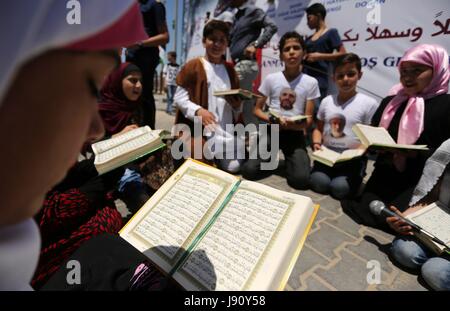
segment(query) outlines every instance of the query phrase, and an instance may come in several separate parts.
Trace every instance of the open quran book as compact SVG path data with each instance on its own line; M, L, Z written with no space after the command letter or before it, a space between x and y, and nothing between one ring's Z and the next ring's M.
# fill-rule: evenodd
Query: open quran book
M172 276L174 280L187 290L278 290L283 289L296 262L319 207L313 204L310 198L282 191L254 182L243 181L232 175L189 158L134 216L120 232L120 236L143 253L164 272Z
M415 150L428 150L427 145L413 145L397 144L385 128L381 127L375 127L361 124L357 124L352 127L353 132L357 135L363 145L367 146L367 148L386 149L392 149Z
M429 233L430 233L439 239L447 245L446 247L433 241L427 234L421 233L415 234L424 244L437 254L441 254L445 251L450 253L450 210L442 204L435 202L405 217L416 224Z
M262 96L257 94L256 94L248 90L242 89L228 89L230 90L216 91L212 94L215 96L221 96L234 95L238 96L243 100L247 100L253 98L259 98Z
M295 116L284 116L286 119L290 121L296 122L300 122L309 118L312 116L302 115L297 115ZM279 119L280 119L281 116L283 116L279 111L273 109L269 109L269 114Z
M165 145L162 141L162 134L165 132L161 130L152 130L147 125L130 131L112 138L98 142L92 145L92 149L95 155L94 164L99 174L102 174L133 161L157 150L165 146Z
M321 150L314 151L311 156L313 160L320 162L328 166L333 167L337 163L351 160L355 158L360 157L365 153L365 149L353 149L345 150L344 152L340 153L327 148L323 145Z

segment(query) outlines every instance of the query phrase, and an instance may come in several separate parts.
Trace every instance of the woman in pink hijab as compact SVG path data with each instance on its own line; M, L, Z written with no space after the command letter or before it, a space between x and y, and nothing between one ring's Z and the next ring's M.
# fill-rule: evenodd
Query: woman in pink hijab
M373 216L369 211L369 204L374 200L383 201L387 206L394 205L401 211L406 209L414 188L419 180L426 160L442 143L450 137L450 95L447 94L449 85L450 74L449 69L449 57L447 52L442 46L427 44L422 44L408 50L404 55L399 63L400 83L392 88L389 96L383 99L372 120L372 125L386 128L392 137L400 144L408 144L427 145L430 150L426 152L387 152L379 153L375 164L375 168L363 192L357 201L347 201L342 204L345 211L354 216L355 220L370 225L388 228L384 219Z

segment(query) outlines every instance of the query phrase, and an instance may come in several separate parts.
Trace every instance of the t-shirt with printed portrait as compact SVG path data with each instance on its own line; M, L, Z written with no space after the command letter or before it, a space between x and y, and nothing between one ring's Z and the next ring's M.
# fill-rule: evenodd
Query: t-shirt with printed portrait
M283 72L275 72L266 76L258 90L261 93L269 99L268 107L276 111L281 111L280 102L280 95L284 89L289 88L295 91L296 95L295 102L291 110L284 110L282 115L289 117L289 116L304 115L305 113L306 104L307 100L313 100L320 97L320 93L317 80L309 75L301 73L297 78L289 82L284 75Z
M317 119L324 122L323 139L323 145L330 149L340 152L358 147L360 142L352 130L353 125L360 123L370 125L372 117L379 105L375 99L360 93L357 94L344 103L339 103L337 99L337 95L330 95L323 99L320 105L317 115Z

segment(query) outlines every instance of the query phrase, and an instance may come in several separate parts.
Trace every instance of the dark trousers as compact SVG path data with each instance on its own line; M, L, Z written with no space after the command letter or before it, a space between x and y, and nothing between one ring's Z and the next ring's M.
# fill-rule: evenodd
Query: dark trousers
M370 178L367 183L363 192L357 199L353 200L343 201L342 206L345 212L352 215L355 220L366 225L380 228L386 231L390 231L389 227L386 222L385 218L381 216L376 216L371 213L369 208L370 204L373 200L379 200L383 202L388 206L392 205L397 207L402 212L406 210L414 189L420 177L421 168L416 169L412 168L403 173L398 172L393 166L385 163L379 163L381 159L378 159Z
M279 131L279 145L285 157L286 169L286 177L289 185L294 188L299 189L305 189L309 186L310 170L310 162L305 145L305 139L303 133L298 131ZM259 179L265 177L266 174L261 170L261 162L270 160L262 160L259 156L255 159L250 159L245 162L241 168L242 174L246 179L253 180ZM273 137L268 136L264 137L259 136L259 144L267 144L269 147Z
M159 63L159 58L157 54L137 53L131 57L128 55L126 60L138 66L142 73L142 82L143 88L142 97L143 125L147 125L154 129L155 129L155 117L156 111L155 100L153 94L153 81L155 72L157 67Z

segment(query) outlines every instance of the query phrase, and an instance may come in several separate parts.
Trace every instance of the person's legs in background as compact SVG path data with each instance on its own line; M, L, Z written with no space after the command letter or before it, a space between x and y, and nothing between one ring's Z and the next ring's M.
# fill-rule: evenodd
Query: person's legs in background
M153 68L149 68L150 66L144 69L142 68L145 66L139 66L142 72L143 80L143 90L142 94L143 110L143 121L145 125L149 125L153 129L155 129L155 117L156 109L155 102L153 94L153 77L156 66Z
M166 111L168 114L172 114L174 113L173 108L173 103L174 95L176 91L177 86L175 85L168 85L167 90L167 106Z
M286 160L286 176L288 184L295 189L299 189L303 190L307 189L309 185L310 173L310 161L306 149L302 148L296 148L292 153L288 154L283 151Z
M155 129L155 119L156 109L155 102L153 94L154 74L159 61L158 55L154 56L153 54L149 55L143 54L139 54L132 57L127 57L127 61L132 63L139 67L142 73L142 87L143 85L142 98L143 124L149 126L153 129Z
M258 65L256 61L252 60L241 60L235 65L235 69L239 79L240 88L248 90L253 92L253 83L256 78L258 74ZM259 122L257 117L253 114L253 110L255 105L255 99L243 101L243 117L244 125L253 124L258 128ZM249 132L248 145L251 146L256 143L258 130Z
M360 187L365 174L367 163L367 159L363 157L341 163L336 166L334 172L330 185L330 194L335 198L339 200L343 200L343 199L356 196Z
M124 201L129 211L131 212L131 216L135 214L143 205L150 197L147 191L147 185L143 182L142 177L137 171L127 168L124 174L119 181L118 186L119 198Z
M288 184L295 189L301 189L303 190L308 188L310 180L310 173L311 169L310 164L310 160L307 153L305 145L305 138L302 132L296 131L280 131L279 135L280 147L285 157L286 169L286 176Z
M332 167L327 166L319 162L314 162L314 164L310 180L310 186L313 191L324 194L329 194L338 200L342 200L346 198L355 196L357 194L363 178L365 175L367 160L366 158L359 158L349 161L339 163Z
M271 140L271 132L269 127L268 132L264 132L257 133L256 138L252 144L250 145L248 157L245 163L241 167L241 171L244 178L251 180L255 180L267 177L274 171L263 167L269 162L274 163L278 166L278 159L271 159L274 155L272 151ZM278 149L276 152L278 153ZM262 165L264 161L264 165Z
M328 194L329 192L331 182L331 178L327 172L328 170L329 169L322 164L317 162L314 162L313 170L312 170L310 178L310 188L315 192L323 194Z

